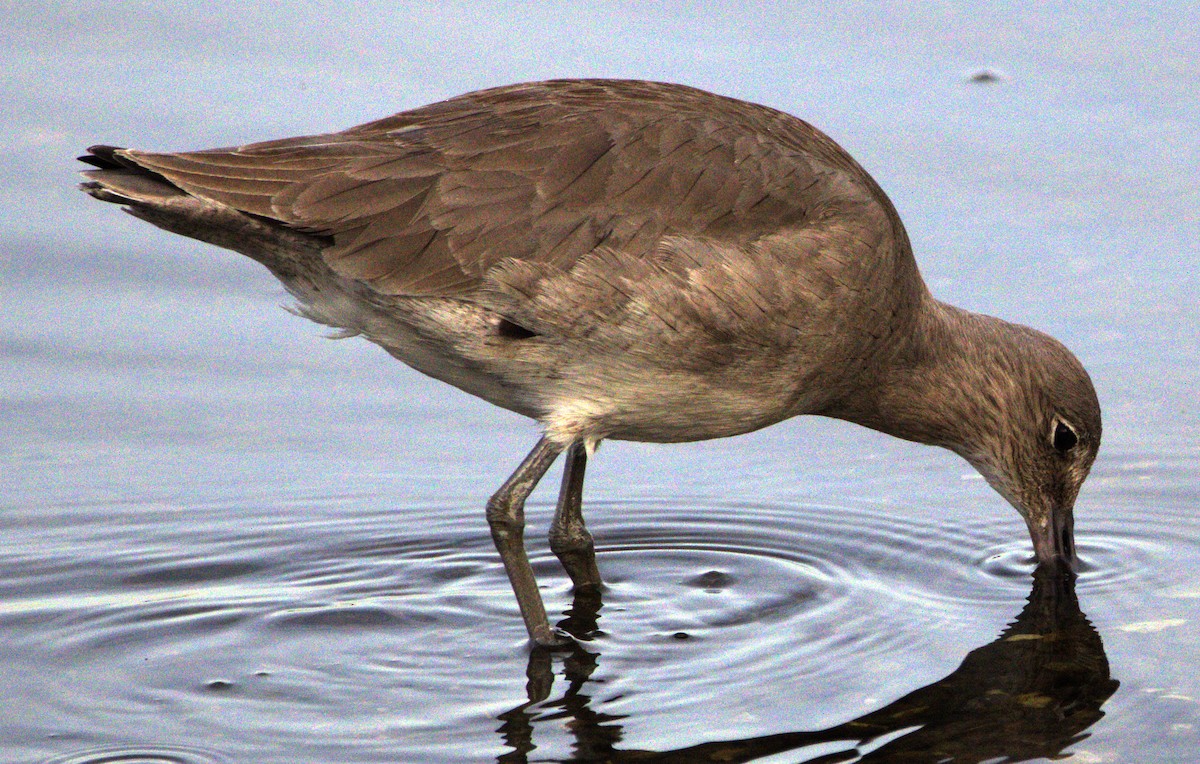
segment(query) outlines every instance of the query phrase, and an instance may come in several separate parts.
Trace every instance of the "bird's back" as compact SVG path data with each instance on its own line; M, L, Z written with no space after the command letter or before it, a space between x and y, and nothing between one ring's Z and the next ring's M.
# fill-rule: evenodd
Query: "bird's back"
M289 283L315 319L365 334L417 368L497 403L573 431L586 428L602 437L684 440L745 432L798 413L818 410L844 391L855 370L875 364L907 329L926 295L897 215L876 183L834 142L806 123L779 111L681 86L641 82L584 80L535 83L479 91L337 133L204 151L169 154L110 149L92 181L122 194L136 174L208 204L205 223L171 228L247 252L206 230L213 209L231 211L286 238L260 257L286 284L297 269L318 285ZM162 225L161 209L147 217Z

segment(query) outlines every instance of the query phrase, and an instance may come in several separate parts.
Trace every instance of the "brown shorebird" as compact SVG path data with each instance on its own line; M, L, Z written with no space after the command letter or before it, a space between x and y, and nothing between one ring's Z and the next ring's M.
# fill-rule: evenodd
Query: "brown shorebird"
M415 369L539 422L545 434L487 504L486 516L532 640L550 646L564 639L550 625L523 545L524 501L560 453L567 452L563 481L549 543L580 592L601 586L592 540L580 512L586 456L604 439L679 442L738 435L805 413L845 419L908 440L945 447L964 457L1025 518L1039 562L1073 566L1073 503L1100 446L1101 418L1095 391L1081 363L1058 341L1033 329L952 307L933 298L919 275L903 225L882 189L842 148L806 122L776 110L678 85L631 81L563 80L510 86L471 93L340 132L202 151L163 154L98 145L89 149L86 191L164 229L241 252L268 267L314 321L365 337Z

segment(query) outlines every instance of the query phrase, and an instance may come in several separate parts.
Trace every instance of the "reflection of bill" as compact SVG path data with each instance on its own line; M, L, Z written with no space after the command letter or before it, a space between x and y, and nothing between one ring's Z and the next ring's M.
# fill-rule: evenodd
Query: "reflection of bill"
M599 656L577 647L564 666L570 686L559 705L574 722L568 726L577 740L578 761L710 763L746 762L783 752L796 752L798 762L951 762L1017 761L1058 756L1103 715L1100 708L1120 684L1111 677L1101 638L1079 608L1072 578L1050 574L1038 568L1026 607L998 639L969 653L955 671L939 681L915 691L874 712L825 730L783 733L750 739L710 742L666 753L616 749L622 731L616 719L591 706L584 688ZM499 761L520 761L534 746L533 705L548 698L552 679L549 653L536 650L529 661L530 702L502 715L505 742L515 750ZM576 618L586 603L576 602ZM805 748L812 748L812 758L804 758ZM543 703L536 714L547 713Z

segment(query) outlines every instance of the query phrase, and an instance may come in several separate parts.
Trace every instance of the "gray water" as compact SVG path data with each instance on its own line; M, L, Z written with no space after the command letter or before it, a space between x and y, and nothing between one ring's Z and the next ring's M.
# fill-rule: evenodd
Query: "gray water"
M0 760L7 762L970 761L1187 762L1200 746L1200 573L1197 244L1200 239L1200 12L1150 4L974 10L900 3L805 6L558 4L555 11L488 3L314 5L310 3L55 3L7 3L2 21L0 205ZM532 653L483 517L483 503L538 437L534 424L417 375L361 340L327 341L319 328L282 310L283 292L260 267L234 254L168 235L77 193L74 157L93 142L171 151L338 129L475 88L556 76L620 76L677 81L785 109L825 129L878 178L904 217L926 279L939 298L1048 330L1075 350L1094 376L1106 416L1103 451L1075 509L1082 570L1074 588L1034 580L1022 521L957 457L836 422L804 418L733 440L674 446L605 443L590 466L585 506L607 585L602 604L575 601L545 542L554 479L530 501L529 546L552 616L586 638L569 654Z

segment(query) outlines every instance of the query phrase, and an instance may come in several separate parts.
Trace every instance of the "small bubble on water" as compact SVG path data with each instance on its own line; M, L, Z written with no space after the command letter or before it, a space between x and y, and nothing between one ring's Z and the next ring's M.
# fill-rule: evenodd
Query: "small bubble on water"
M972 72L967 76L967 80L971 83L978 84L989 84L1001 82L1006 78L1004 74L997 70L989 68L983 68Z
M711 570L687 580L687 585L697 588L703 589L707 592L716 593L732 587L736 583L736 579L728 574L717 570Z

